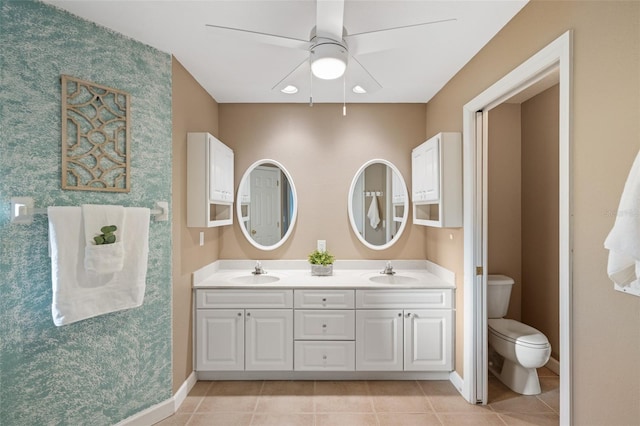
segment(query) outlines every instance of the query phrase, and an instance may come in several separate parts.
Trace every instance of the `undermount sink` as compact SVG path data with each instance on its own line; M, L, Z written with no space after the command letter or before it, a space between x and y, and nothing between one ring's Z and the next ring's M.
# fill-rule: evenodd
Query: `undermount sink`
M271 275L257 275L251 274L253 275L247 275L239 276L231 278L231 282L232 281L242 284L264 284L273 283L278 281L281 279L277 276Z
M377 275L369 278L369 280L375 283L384 284L408 284L417 283L418 279L413 277L402 275Z

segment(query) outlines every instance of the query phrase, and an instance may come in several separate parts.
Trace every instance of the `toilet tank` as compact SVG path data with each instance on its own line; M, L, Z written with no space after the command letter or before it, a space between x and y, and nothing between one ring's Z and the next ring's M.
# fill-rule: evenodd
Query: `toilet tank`
M514 281L512 278L504 275L487 275L487 314L488 318L501 318L505 316L508 310L511 292Z

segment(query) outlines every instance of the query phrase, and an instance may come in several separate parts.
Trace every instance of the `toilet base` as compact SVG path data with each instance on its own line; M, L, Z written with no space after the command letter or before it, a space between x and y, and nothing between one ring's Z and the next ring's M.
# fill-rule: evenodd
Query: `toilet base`
M493 350L489 357L494 359L489 364L489 370L504 384L512 390L517 393L525 395L536 395L542 393L536 368L526 368L503 357Z

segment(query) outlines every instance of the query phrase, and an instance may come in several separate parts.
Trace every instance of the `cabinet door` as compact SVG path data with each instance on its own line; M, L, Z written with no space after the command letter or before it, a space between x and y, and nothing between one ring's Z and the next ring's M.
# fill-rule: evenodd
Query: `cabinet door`
M425 152L423 144L412 151L412 198L413 202L418 202L423 200L424 194L424 183L426 179L425 176L426 171L424 165Z
M404 370L433 371L451 371L453 364L453 341L452 336L453 310L405 310L404 321Z
M357 310L356 315L356 370L363 371L398 371L403 369L403 314L401 310Z
M273 370L293 370L293 310L247 309L246 314L245 343L245 370L256 370L260 371Z
M209 134L209 163L210 167L209 176L209 188L210 192L209 196L211 201L228 202L233 202L233 151Z
M440 137L434 137L426 142L424 145L424 154L422 166L424 169L424 180L422 188L420 188L424 191L420 201L438 201L440 197L440 162L439 147Z
M405 188L402 181L398 175L394 172L392 172L392 203L403 203L405 200Z
M244 310L210 309L199 309L196 314L197 325L196 348L196 371L224 370L244 370Z

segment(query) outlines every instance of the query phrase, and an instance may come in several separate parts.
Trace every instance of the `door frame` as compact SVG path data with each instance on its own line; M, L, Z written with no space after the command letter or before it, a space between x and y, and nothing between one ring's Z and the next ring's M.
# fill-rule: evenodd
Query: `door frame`
M486 350L487 343L486 320L486 254L483 249L486 245L480 224L487 220L483 216L483 210L486 206L486 182L481 181L486 172L486 156L482 159L483 143L476 135L476 112L489 110L542 79L551 72L559 71L559 271L560 375L560 424L571 424L572 414L571 392L572 388L572 299L572 159L572 31L567 31L544 48L481 93L463 107L463 121L464 207L463 211L464 241L464 375L462 394L470 403L486 403L487 390L486 371L487 367ZM482 267L482 273L478 276L476 267Z

